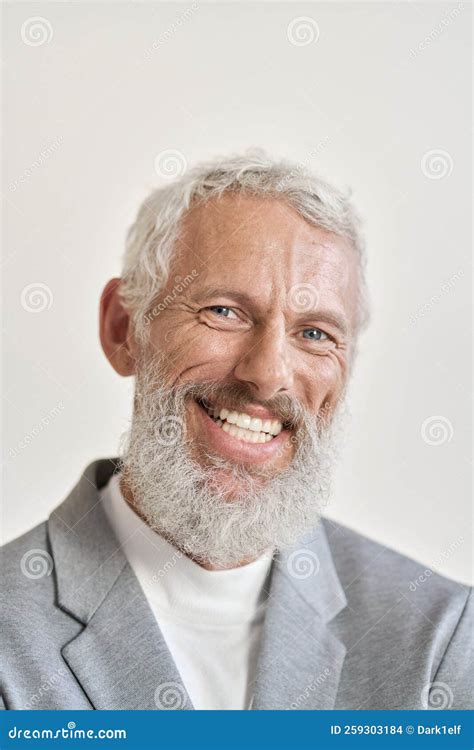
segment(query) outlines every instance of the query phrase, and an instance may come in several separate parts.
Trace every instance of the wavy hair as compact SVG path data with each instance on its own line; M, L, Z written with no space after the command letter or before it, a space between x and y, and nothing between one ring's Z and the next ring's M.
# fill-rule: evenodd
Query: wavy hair
M240 155L233 155L200 163L169 185L154 190L142 203L135 221L128 231L122 277L121 292L122 300L131 317L134 332L138 339L144 340L148 327L144 324L147 313L167 282L175 244L184 218L191 208L220 196L227 191L236 191L256 196L268 197L282 200L295 209L307 222L348 238L357 252L359 261L358 297L356 331L363 329L369 321L369 304L365 272L366 264L365 242L362 232L362 222L351 200L352 193L350 189L341 190L310 171L302 164L272 158L261 149L252 149Z

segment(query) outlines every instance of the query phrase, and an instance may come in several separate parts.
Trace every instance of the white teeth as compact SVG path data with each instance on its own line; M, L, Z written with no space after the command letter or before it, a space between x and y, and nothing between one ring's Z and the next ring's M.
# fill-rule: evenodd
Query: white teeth
M280 421L276 419L267 419L263 420L259 418L253 417L243 412L229 411L227 408L217 409L213 407L208 410L209 414L224 431L247 442L269 442L272 438L280 433L282 429L282 425Z
M252 418L250 422L249 429L258 432L262 431L262 420L258 418Z
M276 436L277 435L281 432L282 428L282 427L281 423L277 420L272 420L271 427L269 431L272 435Z
M256 443L264 443L268 442L272 439L272 435L261 432L257 432L242 428L230 423L227 421L221 422L221 420L217 420L216 424L221 425L221 429L230 435L239 439L245 442Z
M251 422L251 417L248 415L244 413L239 413L237 417L237 422L238 426L243 428L248 429Z

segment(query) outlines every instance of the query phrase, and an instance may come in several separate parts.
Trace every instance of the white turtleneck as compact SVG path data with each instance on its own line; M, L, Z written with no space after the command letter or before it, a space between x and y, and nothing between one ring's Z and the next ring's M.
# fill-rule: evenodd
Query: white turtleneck
M125 500L120 489L120 474L115 474L101 493L102 504L110 524L144 592L195 709L247 709L251 701L252 685L266 602L265 582L271 566L271 554L266 554L250 564L228 570L208 571L184 555L155 532L135 513Z

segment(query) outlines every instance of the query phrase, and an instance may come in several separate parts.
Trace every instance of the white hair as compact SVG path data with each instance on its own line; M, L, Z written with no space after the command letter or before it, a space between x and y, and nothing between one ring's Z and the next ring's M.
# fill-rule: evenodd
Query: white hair
M359 216L350 200L352 193L350 189L340 190L322 178L312 173L302 165L284 160L274 160L261 149L253 149L242 154L211 160L197 165L171 184L153 191L141 205L136 219L128 232L121 287L122 299L131 316L135 335L143 340L147 327L144 323L148 312L167 282L175 243L179 235L182 220L195 205L220 196L226 191L241 192L254 196L271 197L284 201L312 225L321 227L349 239L357 253L359 273L356 330L360 331L368 323L369 307L365 271L365 245Z

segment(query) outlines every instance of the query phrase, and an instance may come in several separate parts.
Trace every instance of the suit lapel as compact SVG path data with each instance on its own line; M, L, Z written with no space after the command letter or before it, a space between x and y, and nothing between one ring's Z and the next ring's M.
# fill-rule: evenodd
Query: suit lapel
M330 622L346 605L346 599L334 566L322 522L313 535L300 543L297 549L278 555L273 566L253 696L252 706L253 710L284 709L332 709L335 703L341 670L344 662L346 648L330 630Z
M84 630L63 648L61 653L95 709L189 709L193 708L163 637L141 588L110 527L100 504L99 491L118 467L117 461L98 461L89 467L69 497L50 517L48 527L56 574L58 606L84 624Z
M110 592L80 635L62 649L63 656L88 696L95 709L129 710L188 709L192 706L175 665L151 611L131 568L127 565Z
M189 709L193 708L163 637L141 588L108 523L100 503L99 491L119 467L117 460L102 460L91 465L64 503L50 515L48 529L54 562L58 606L84 625L84 630L61 650L64 658L95 709ZM295 550L277 555L272 568L261 646L251 700L251 709L330 709L334 706L346 648L331 631L331 621L346 605L346 599L333 563L322 522L314 534L301 542Z

